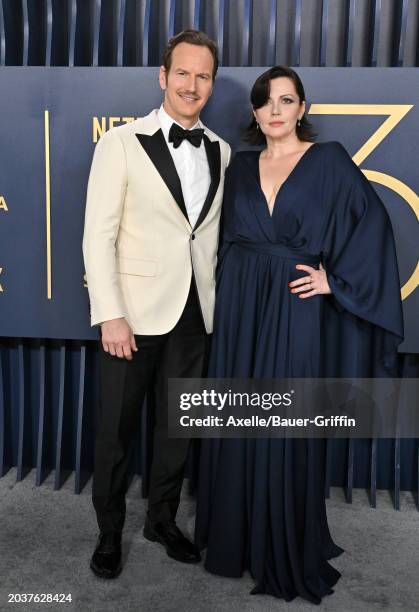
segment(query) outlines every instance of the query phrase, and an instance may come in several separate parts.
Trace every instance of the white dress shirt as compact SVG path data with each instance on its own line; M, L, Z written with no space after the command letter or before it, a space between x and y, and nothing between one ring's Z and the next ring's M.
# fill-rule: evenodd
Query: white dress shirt
M194 227L197 221L208 192L210 184L210 175L205 146L203 140L199 148L194 146L188 140L183 140L179 147L174 148L173 143L168 141L169 133L172 124L176 123L180 124L170 117L161 105L158 114L158 118L161 128L174 162L181 184L184 201L191 226ZM199 120L191 129L204 128Z

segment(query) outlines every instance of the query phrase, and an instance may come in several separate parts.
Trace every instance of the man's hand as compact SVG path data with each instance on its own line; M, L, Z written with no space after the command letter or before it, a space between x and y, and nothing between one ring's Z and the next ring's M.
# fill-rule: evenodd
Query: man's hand
M110 353L111 355L132 360L132 351L138 351L133 333L125 318L124 317L106 321L101 324L102 336L102 343L104 351Z

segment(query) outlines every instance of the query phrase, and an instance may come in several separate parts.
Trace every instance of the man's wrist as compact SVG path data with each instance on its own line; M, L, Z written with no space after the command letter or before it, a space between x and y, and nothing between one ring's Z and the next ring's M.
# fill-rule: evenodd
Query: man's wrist
M104 324L112 321L123 320L126 318L122 316L121 317L117 317L110 319L105 320L99 323L99 324L102 328L103 323Z

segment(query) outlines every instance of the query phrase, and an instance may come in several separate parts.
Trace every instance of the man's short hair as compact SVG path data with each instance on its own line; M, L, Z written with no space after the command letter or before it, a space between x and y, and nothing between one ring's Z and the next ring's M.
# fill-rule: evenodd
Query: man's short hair
M207 47L213 56L214 64L212 76L214 81L218 68L219 62L217 45L205 32L192 29L186 29L169 39L163 53L163 65L167 73L169 72L171 66L172 54L175 47L181 43L186 43L194 45Z

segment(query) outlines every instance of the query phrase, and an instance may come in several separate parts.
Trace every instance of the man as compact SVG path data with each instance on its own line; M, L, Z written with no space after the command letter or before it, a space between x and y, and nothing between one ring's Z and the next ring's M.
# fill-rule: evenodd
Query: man
M125 519L125 499L128 475L136 444L140 409L147 391L153 383L155 393L155 425L148 508L143 534L147 539L161 543L169 556L182 562L199 562L199 552L175 524L189 440L168 438L167 379L173 377L203 377L208 336L212 330L215 284L214 275L224 175L231 153L229 145L199 122L199 115L212 92L218 65L216 45L202 32L187 30L169 40L158 79L164 92L164 101L160 109L127 125L114 128L102 136L95 150L88 186L83 247L91 307L91 324L101 326L100 418L95 450L93 497L100 533L90 567L96 575L111 579L121 572L121 535Z

